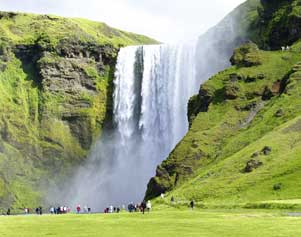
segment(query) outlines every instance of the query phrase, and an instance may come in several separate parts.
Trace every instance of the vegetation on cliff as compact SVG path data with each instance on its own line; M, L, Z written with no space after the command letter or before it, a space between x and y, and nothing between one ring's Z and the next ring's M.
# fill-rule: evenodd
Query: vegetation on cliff
M235 205L268 200L291 199L298 199L301 195L301 191L297 184L301 182L299 175L301 168L301 164L299 159L301 139L300 135L301 103L301 66L300 19L300 1L250 1L246 2L233 12L237 15L240 10L244 16L248 16L245 21L240 22L240 29L247 28L240 34L235 34L242 36L243 40L258 43L247 43L236 49L231 59L232 66L212 77L202 85L198 94L191 98L188 107L188 115L191 129L170 155L157 169L156 176L150 180L146 194L146 198L153 198L164 192L178 200L188 200L193 199L203 203ZM281 51L281 46L291 45L290 50ZM278 49L275 51L264 51L259 49Z
M16 212L18 208L31 207L40 205L46 190L71 172L73 166L83 161L95 139L99 136L106 120L110 120L112 101L112 82L116 58L119 47L126 45L156 43L155 41L147 37L113 29L104 24L81 19L68 19L55 16L0 12L0 181L0 207L13 207Z

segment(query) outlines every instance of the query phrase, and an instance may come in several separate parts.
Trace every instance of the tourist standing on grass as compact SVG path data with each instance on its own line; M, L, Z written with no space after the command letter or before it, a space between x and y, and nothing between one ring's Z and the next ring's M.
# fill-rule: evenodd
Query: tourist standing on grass
M77 210L77 214L79 214L81 210L81 208L79 204L76 209Z
M151 205L151 201L149 199L146 205L147 211L150 212L152 207Z
M8 208L7 213L7 215L10 215L11 214L11 210L12 209Z
M144 199L140 206L141 208L142 213L144 214L145 212L146 207L146 203Z
M50 213L53 214L54 214L55 211L53 210L56 208L52 207L50 209Z
M195 201L191 200L190 205L190 206L193 211L194 207L194 202Z

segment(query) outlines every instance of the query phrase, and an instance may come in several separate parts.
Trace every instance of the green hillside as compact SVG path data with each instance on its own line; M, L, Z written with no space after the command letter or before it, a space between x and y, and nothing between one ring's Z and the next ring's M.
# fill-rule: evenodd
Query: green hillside
M25 207L40 205L45 191L70 174L74 166L85 160L88 152L95 139L99 136L106 121L111 121L112 91L112 83L115 63L119 47L127 45L156 43L156 41L143 36L121 31L111 28L104 24L81 19L69 19L53 16L0 12L0 209L12 206L15 212Z
M201 86L199 94L191 98L188 107L188 115L190 123L190 128L188 133L164 162L157 169L156 176L150 180L146 194L146 198L153 198L164 192L168 192L168 199L172 196L177 200L187 201L193 199L203 204L220 206L227 205L232 206L239 205L246 206L274 200L301 199L300 179L301 169L300 153L301 134L301 58L300 25L290 24L290 19L300 23L301 18L299 14L300 1L276 1L261 1L257 8L257 13L251 24L248 23L248 37L264 49L274 48L278 51L262 51L253 43L247 43L236 49L231 59L232 66L214 76ZM281 28L276 25L295 29L282 36ZM292 45L289 50L279 52L281 45ZM242 9L246 9L246 5L256 3L256 1L249 1L242 5ZM278 36L278 41L272 38Z

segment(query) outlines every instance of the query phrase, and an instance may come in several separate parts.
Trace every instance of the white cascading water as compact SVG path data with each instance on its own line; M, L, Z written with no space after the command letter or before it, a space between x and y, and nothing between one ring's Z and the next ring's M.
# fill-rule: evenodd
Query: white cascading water
M115 129L112 134L103 137L94 148L88 163L80 169L74 180L77 191L74 195L73 206L79 203L88 205L98 210L109 205L121 205L130 202L138 202L143 199L148 181L155 173L157 165L167 158L170 152L183 137L188 130L187 111L187 104L190 97L198 92L201 81L196 79L195 56L196 45L167 45L133 46L122 48L119 53L116 68L114 84L114 117Z

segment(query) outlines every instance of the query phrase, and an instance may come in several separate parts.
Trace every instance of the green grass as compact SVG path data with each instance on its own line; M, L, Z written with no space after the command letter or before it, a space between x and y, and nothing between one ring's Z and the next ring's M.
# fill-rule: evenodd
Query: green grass
M84 19L74 18L65 18L56 16L19 13L18 14L12 13L0 12L3 17L0 18L0 32L2 32L2 37L6 37L15 44L31 44L35 42L39 39L47 39L51 46L56 46L60 40L68 38L69 39L75 39L84 42L96 42L99 44L109 44L115 47L130 45L145 44L153 44L158 42L148 37L141 35L123 31L110 27L104 23L92 21Z
M301 59L299 51L285 52L274 51L270 52L261 51L257 52L261 65L249 67L234 66L214 76L202 86L202 90L213 98L207 112L201 112L196 115L189 131L168 158L159 168L162 175L155 177L155 182L170 191L167 197L173 196L178 199L187 201L191 199L204 203L208 206L238 206L266 200L301 199L300 181L301 163L300 157L301 149L301 85L297 74L292 74L292 70ZM262 94L266 87L272 89L277 81L286 81L288 85L283 94L278 94L266 101L262 101ZM249 173L243 171L247 163L251 159L259 160L263 165ZM252 110L242 109L252 102L262 103L262 108L249 120ZM272 147L272 152L268 155L259 154L256 158L252 158L253 154L262 150L266 146ZM227 99L226 94L229 87L237 88L235 99ZM245 78L235 81L231 81L230 76L233 72ZM203 100L198 101L199 97L193 97L195 106ZM264 79L256 79L259 74L265 75ZM281 108L283 115L279 116L275 115ZM280 185L281 189L275 190L274 185ZM256 78L255 81L248 81L246 78ZM150 192L153 186L149 186Z
M18 210L28 206L37 206L44 201L43 197L50 186L56 187L58 183L62 183L63 178L70 176L73 168L87 157L90 147L101 134L105 119L108 119L112 105L113 75L117 53L120 47L130 45L153 44L158 42L145 36L127 32L112 28L103 23L95 22L83 19L73 19L54 16L4 12L0 12L0 210L9 207ZM65 71L74 70L72 77L85 77L91 84L95 84L95 90L87 92L83 90L79 90L75 87L72 93L66 89L55 92L48 90L45 74L57 69L57 78L63 78ZM76 47L85 57L69 58L60 53L62 47L68 50ZM101 52L104 62L100 62L89 54L88 50ZM63 87L53 76L49 76L52 86ZM27 50L17 53L15 49L20 45ZM66 116L72 121L66 121ZM77 124L73 124L75 119Z
M202 211L197 210L193 211L187 210L183 211L167 210L143 215L141 214L130 214L126 213L106 215L102 214L92 215L71 215L51 216L47 215L39 216L18 216L0 217L0 235L6 237L18 237L67 236L87 236L91 237L96 236L120 236L124 237L129 236L133 237L138 236L150 237L155 236L174 237L178 236L215 237L257 236L274 237L292 237L301 235L301 217L291 217L287 216L286 212L274 211L249 210L237 211L210 210Z

